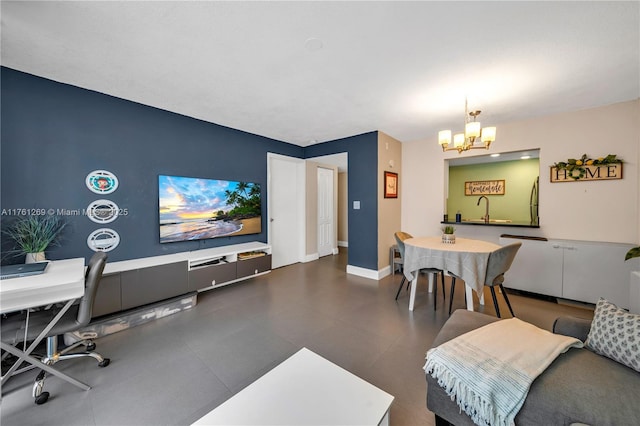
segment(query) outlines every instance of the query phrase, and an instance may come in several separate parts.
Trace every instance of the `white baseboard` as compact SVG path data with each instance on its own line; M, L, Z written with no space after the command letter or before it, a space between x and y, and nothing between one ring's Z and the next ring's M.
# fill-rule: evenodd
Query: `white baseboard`
M345 271L349 274L360 276L366 278L375 280L379 280L389 275L390 275L391 271L389 266L377 271L350 265L347 265L347 270Z
M305 263L317 260L319 259L319 257L318 253L311 253L313 254L309 254L305 255L304 260L303 258L303 263Z
M305 263L317 260L319 259L319 254L317 253L311 253L313 254L309 254L305 255L303 262L304 263ZM339 254L339 251L337 247L335 248L333 248L331 253L332 255L336 255Z
M338 241L337 245L340 247L348 247L348 241Z
M379 279L381 279L391 274L391 266L387 266L382 269L378 271Z
M347 265L346 273L370 279L377 280L378 278L377 274L378 275L377 271L372 270L354 266L350 265Z

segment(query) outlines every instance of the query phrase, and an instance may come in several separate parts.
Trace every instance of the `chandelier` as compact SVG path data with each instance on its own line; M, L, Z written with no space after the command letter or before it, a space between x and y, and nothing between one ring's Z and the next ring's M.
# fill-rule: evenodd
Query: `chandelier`
M489 127L481 128L481 123L475 120L480 115L481 111L479 110L468 112L468 106L467 99L465 99L465 122L464 133L458 133L453 136L453 147L449 146L452 140L452 134L451 130L443 130L438 133L438 142L442 147L443 151L457 150L460 153L472 149L489 149L491 142L495 141L496 131L496 127ZM475 145L476 139L479 138L482 144Z

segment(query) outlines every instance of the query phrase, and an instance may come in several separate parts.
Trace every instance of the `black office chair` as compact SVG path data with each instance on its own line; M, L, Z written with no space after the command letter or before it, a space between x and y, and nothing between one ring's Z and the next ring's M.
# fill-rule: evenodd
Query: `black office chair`
M46 336L47 355L40 360L49 366L63 360L84 357L91 357L97 360L100 367L106 367L110 362L110 358L103 358L100 354L93 352L95 345L91 340L86 339L76 342L62 350L58 352L58 335L79 330L87 325L91 321L92 310L98 287L106 262L107 257L106 253L98 252L90 259L85 276L85 293L60 319L51 329ZM3 319L1 329L1 338L4 343L14 345L35 339L49 324L59 311L55 306L50 309L29 312L28 325L25 337L26 312ZM50 393L42 391L46 374L43 369L37 377L33 387L33 395L36 404L44 404L48 399ZM69 353L80 346L85 346L85 351Z
M500 248L491 253L488 260L487 271L484 285L490 288L497 317L501 318L495 290L495 286L499 286L512 316L515 317L515 315L503 285L504 281L504 275L509 269L522 243L518 242ZM449 314L451 314L453 296L455 287L456 277L452 275L452 281L450 293L450 299Z
M399 253L400 251L401 262L397 262L402 265L403 273L402 279L395 298L397 300L406 279L404 275L404 265L405 249L404 240L412 237L411 235L405 232L399 231L394 234L398 247ZM445 292L444 271L436 268L424 268L419 271L434 274L435 278L434 285L434 311L436 310L437 300L437 278L439 274L441 277L443 296L443 301L446 297ZM409 287L411 283L407 282L407 290Z

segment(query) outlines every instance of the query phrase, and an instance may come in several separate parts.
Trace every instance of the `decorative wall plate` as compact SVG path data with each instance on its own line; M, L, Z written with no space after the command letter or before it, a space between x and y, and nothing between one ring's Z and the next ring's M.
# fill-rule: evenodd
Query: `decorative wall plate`
M118 187L118 180L116 176L112 173L108 171L104 170L94 170L88 174L85 181L88 189L95 193L100 194L109 194L115 191Z
M88 236L87 240L87 244L90 249L96 252L108 252L113 250L119 245L120 241L120 236L115 230L107 228L101 228L94 231Z
M96 223L102 223L104 224L112 222L118 217L119 211L117 204L109 200L101 199L93 202L87 207L86 211L87 217L91 220Z

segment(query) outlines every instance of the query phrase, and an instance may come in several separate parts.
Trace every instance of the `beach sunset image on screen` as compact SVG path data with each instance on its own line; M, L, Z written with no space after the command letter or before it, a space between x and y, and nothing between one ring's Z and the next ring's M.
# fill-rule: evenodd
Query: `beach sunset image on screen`
M231 236L261 233L261 198L260 187L258 183L159 175L159 210L160 242L163 243L214 238L224 236Z

